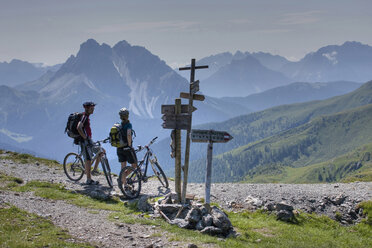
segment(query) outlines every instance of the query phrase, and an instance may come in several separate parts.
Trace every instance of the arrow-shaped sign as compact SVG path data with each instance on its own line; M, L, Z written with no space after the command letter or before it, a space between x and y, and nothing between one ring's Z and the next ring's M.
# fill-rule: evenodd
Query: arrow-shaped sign
M230 134L224 131L205 130L201 130L193 129L191 132L191 138L193 142L206 142L221 143L225 143L229 141L234 138L230 135Z
M193 100L203 101L205 100L205 96L204 95L194 94L192 96ZM190 95L189 93L181 92L180 95L181 98L190 99Z
M166 115L171 114L175 114L175 105L161 105L161 114L165 114ZM182 104L181 107L181 113L189 113L188 108L189 110L189 105L187 104ZM193 112L198 109L193 106L192 108L192 112Z

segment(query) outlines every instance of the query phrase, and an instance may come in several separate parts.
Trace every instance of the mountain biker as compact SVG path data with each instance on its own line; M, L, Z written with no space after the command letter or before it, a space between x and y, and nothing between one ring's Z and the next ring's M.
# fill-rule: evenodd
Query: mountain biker
M86 182L87 185L96 185L100 183L91 179L91 169L92 162L94 150L93 143L92 138L91 140L92 135L89 116L93 114L96 103L89 101L82 104L85 110L77 126L77 129L80 135L78 139L85 162L85 170L87 179ZM98 165L100 161L100 156L98 156L95 163L94 169L92 173L97 172Z
M137 157L135 152L132 146L133 145L132 130L132 125L129 120L129 113L128 109L124 107L119 110L119 115L122 122L121 122L123 138L124 138L124 143L126 143L126 146L119 148L117 148L117 153L118 159L121 164L121 169L123 169L127 164L128 161L134 169L135 168L137 167ZM123 183L126 180L122 180ZM126 175L123 176L126 177Z

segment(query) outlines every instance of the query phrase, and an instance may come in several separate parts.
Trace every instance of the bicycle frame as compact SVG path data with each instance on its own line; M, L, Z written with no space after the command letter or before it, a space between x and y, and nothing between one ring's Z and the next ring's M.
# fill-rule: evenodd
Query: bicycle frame
M100 146L99 147L99 151L96 153L91 161L92 166L96 160L99 157L97 156L102 156L101 159L106 157L106 153L105 149L101 146L101 143L103 143L107 142L108 139L104 139L106 140L97 141L92 144ZM80 158L82 158L82 152L80 146L78 148L78 153ZM85 171L85 167L84 164L82 169ZM84 159L83 161L85 162Z
M151 148L150 147L155 141L158 138L156 137L152 140L151 140L149 144L143 147L142 146L138 146L138 148L135 152L137 153L145 149L147 150L142 160L138 161L138 168L137 168L140 173L142 177L142 178L146 180L149 161L152 163L156 162L157 160L156 156L153 153ZM142 168L145 163L144 173L142 175L142 171L141 168Z

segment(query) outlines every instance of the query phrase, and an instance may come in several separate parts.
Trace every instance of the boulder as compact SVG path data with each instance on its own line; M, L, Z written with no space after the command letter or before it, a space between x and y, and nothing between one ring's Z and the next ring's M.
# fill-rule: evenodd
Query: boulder
M192 207L189 211L185 219L191 223L196 225L196 223L198 223L201 218L201 213L199 209L200 208L194 207Z
M340 205L345 201L346 197L345 195L341 194L337 196L331 198L330 201L335 205Z
M205 227L202 231L201 229L201 233L206 234L212 235L213 236L217 236L222 234L223 232L221 228L216 227L212 226L207 226L209 227Z
M292 211L285 210L281 210L277 212L277 220L279 220L288 222L292 222L294 219L294 215Z
M200 231L204 229L206 227L203 221L204 220L199 220L195 227L196 230Z
M287 211L293 211L294 208L292 208L294 207L284 202L279 202L281 203L277 203L275 206L276 211L286 210Z
M176 225L181 228L191 229L192 228L192 224L191 226L190 223L184 219L179 218L175 218L177 219L171 220L170 224L172 224Z
M212 226L213 222L213 218L210 214L206 214L208 215L202 217L202 220L204 224L204 226Z
M222 211L216 207L213 207L211 211L211 213L213 220L213 225L221 229L223 232L228 230L233 227L232 226L232 225L226 214Z
M248 196L245 200L246 203L250 205L258 208L263 206L264 205L263 201L258 198L256 198L252 196Z
M151 211L153 210L152 205L148 203L149 196L145 195L141 196L138 200L137 205L137 209L142 212L146 212Z

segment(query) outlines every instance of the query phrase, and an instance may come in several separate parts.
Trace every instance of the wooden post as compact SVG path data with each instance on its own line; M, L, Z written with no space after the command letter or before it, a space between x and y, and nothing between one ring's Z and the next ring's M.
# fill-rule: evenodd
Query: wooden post
M183 179L182 198L182 204L185 204L186 198L187 185L188 175L189 160L190 150L190 137L192 118L192 114L193 100L192 95L189 99L189 113L191 116L190 125L189 129L187 129L186 141L185 156L185 160L183 172ZM191 91L191 82L194 82L195 70L195 59L192 59L191 64L191 66L190 71L191 69L190 78L190 93Z
M182 199L182 203L185 204L186 198L187 185L188 175L189 160L190 150L190 137L192 122L193 103L194 98L195 96L195 100L199 100L202 101L204 100L204 96L195 94L199 89L199 81L195 82L194 83L195 77L195 70L198 69L205 69L209 67L207 66L195 66L195 59L191 59L191 66L189 67L179 68L179 70L190 70L190 82L189 93L182 93L181 91L180 97L185 97L182 95L187 94L187 98L189 99L188 111L189 117L190 115L189 125L187 129L186 141L185 156L185 161L183 169L183 178Z
M175 189L177 196L177 201L180 202L181 200L181 130L179 129L175 129L175 144L176 148L175 155ZM182 99L179 98L175 99L175 114L181 114L181 100Z
M211 140L208 144L207 153L206 172L205 191L205 206L210 213L210 195L211 185L212 167L212 163L213 147L213 143Z

